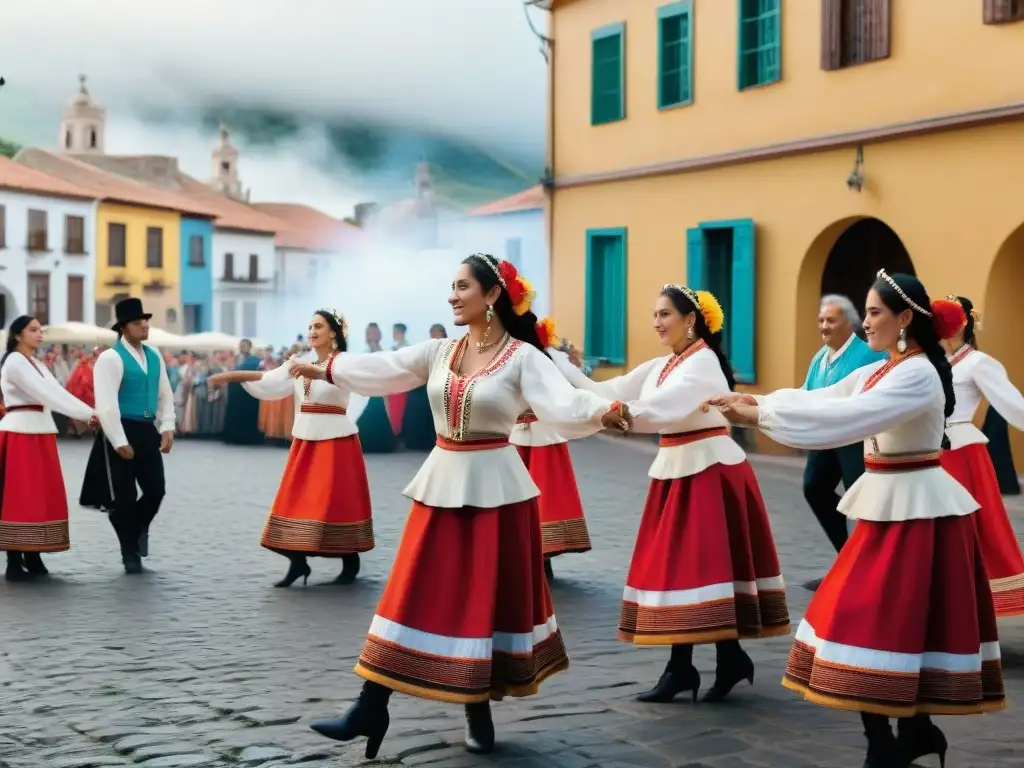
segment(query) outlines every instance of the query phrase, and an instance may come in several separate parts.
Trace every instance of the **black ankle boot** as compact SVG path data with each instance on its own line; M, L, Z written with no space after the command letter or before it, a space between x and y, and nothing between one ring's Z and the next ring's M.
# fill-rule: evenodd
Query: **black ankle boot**
M285 588L290 587L299 577L303 578L303 584L308 583L308 579L311 574L311 570L304 556L290 557L290 567L284 578L273 585L277 588Z
M550 558L545 557L544 560L544 569L545 575L549 583L554 580L553 566Z
M899 718L897 725L898 734L897 741L906 764L911 763L919 758L934 754L939 756L940 768L945 767L945 757L948 746L948 742L943 732L933 724L927 715L921 715L910 718Z
M672 645L672 653L666 668L655 687L648 691L639 695L636 700L645 703L667 703L672 701L676 695L688 691L692 691L692 700L696 702L700 686L700 675L692 663L692 645Z
M41 554L37 552L26 552L24 555L24 566L27 571L34 575L47 575L50 574L41 557Z
M376 757L390 723L388 704L392 691L376 683L365 682L358 698L343 715L337 718L315 722L310 725L311 729L330 739L341 741L348 741L364 735L367 739L365 754L366 759L371 760Z
M905 768L910 762L904 759L899 745L893 735L888 718L880 715L862 713L861 717L864 725L864 732L868 742L867 754L862 768Z
M343 571L335 578L335 583L342 584L353 584L360 570L360 557L358 553L344 555L342 558L343 564Z
M723 701L739 681L746 680L752 685L754 678L754 665L751 659L740 646L738 640L716 642L716 672L714 684L702 700L705 704Z
M495 731L490 709L490 705L488 701L465 705L466 724L465 731L465 745L468 752L475 754L486 754L492 752L495 744Z
M35 576L30 572L25 570L23 566L23 554L19 551L8 551L5 577L7 581L18 582L23 582L32 580Z

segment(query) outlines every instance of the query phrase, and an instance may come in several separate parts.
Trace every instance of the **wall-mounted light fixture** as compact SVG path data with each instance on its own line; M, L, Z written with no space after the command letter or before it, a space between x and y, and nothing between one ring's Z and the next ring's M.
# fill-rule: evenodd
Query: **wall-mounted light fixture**
M865 178L863 167L863 149L862 145L858 145L856 149L855 163L853 169L847 178L846 183L848 187L851 191L861 192L864 186Z

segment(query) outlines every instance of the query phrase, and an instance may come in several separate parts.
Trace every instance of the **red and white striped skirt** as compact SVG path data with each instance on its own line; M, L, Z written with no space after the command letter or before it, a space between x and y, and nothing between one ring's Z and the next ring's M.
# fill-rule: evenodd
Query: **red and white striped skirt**
M997 616L1024 615L1024 559L1014 531L1009 521L990 456L984 444L971 444L952 451L942 451L941 466L970 492L981 508L971 516L977 528L983 560L988 577Z
M293 439L282 480L262 535L261 545L276 552L328 557L335 557L372 550L375 546L369 487L358 435L318 441Z
M695 475L669 480L651 480L624 592L618 635L619 639L639 645L701 644L736 638L756 638L789 634L790 625L785 588L766 509L751 467L747 462L733 465L716 464Z
M56 552L70 550L67 495L59 459L55 434L26 434L0 430L0 550L39 552Z
M549 558L565 553L580 553L590 551L591 543L567 442L548 445L534 446L515 445L540 493L538 500L544 555Z
M994 607L972 515L893 522L858 521L850 538L816 592L799 627L788 660L783 685L824 706L894 717L908 717L917 714L974 714L1005 708L1005 697Z

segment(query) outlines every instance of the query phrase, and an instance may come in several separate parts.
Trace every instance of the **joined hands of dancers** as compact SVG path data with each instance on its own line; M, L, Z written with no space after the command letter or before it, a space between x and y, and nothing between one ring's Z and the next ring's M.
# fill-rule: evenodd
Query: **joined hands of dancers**
M701 408L702 412L707 413L713 408L718 410L730 423L740 426L757 426L759 411L757 402L753 396L735 392L717 396L702 403Z

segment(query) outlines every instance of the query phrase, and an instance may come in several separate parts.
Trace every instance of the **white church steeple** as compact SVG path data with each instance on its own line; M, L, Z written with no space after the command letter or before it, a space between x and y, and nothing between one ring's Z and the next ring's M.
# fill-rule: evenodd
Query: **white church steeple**
M79 75L80 85L79 92L63 111L59 141L62 152L81 154L103 154L105 143L105 110L93 101L86 86L86 75Z
M222 194L241 200L249 197L242 190L238 172L238 162L239 152L231 143L229 133L225 124L221 122L220 131L220 142L211 154L212 164L212 174L209 185Z

